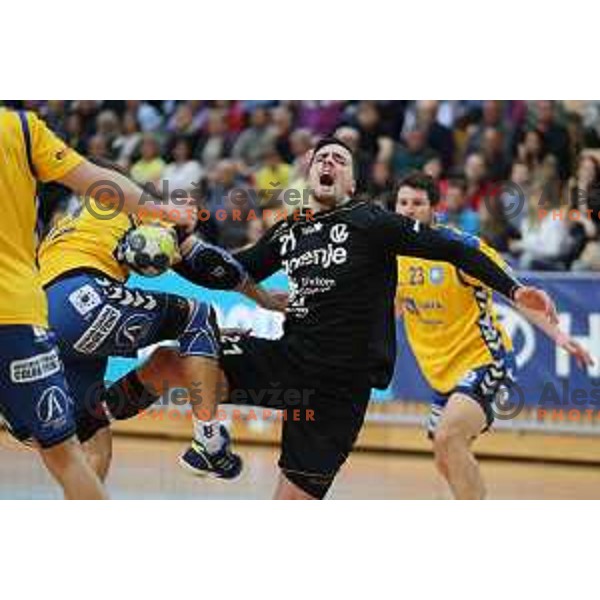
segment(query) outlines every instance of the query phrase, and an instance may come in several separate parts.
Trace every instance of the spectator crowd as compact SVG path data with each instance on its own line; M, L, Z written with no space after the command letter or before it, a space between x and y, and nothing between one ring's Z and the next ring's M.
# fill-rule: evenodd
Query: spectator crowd
M27 101L5 102L11 106L36 111L61 138L90 158L112 161L128 171L133 179L161 190L183 190L196 196L211 215L218 209L229 215L234 209L266 215L258 220L213 219L205 224L205 232L216 242L233 249L255 242L271 224L268 208L284 208L282 189L306 190L306 154L321 135L336 135L352 148L356 156L357 195L393 211L397 182L412 170L422 170L433 178L440 189L439 221L483 237L518 268L553 270L600 270L600 101L193 101ZM43 189L46 222L50 223L76 201L55 185ZM255 192L240 194L241 189Z

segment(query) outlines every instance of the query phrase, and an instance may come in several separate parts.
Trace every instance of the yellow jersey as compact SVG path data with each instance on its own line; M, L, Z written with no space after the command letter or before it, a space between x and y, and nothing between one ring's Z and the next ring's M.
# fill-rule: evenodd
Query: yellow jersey
M424 377L432 388L441 393L448 393L455 387L468 371L502 359L512 348L512 343L507 333L498 321L492 300L492 291L477 280L461 272L449 263L402 256L398 258L398 273L397 306L402 308L403 321L408 341ZM477 238L454 230L450 230L468 244L475 245L498 265L508 270L508 267L496 251Z
M60 179L85 160L50 131L42 120L33 114L0 108L0 204L2 212L0 216L0 325L28 325L47 326L47 307L45 295L40 284L38 268L35 261L36 245L35 229L37 216L36 197L36 181L45 182Z
M140 224L140 219L134 215L128 215L123 212L114 213L114 208L106 207L92 199L90 205L91 209L82 205L74 215L68 215L60 219L39 245L38 256L42 285L45 286L61 275L69 271L84 269L93 269L123 283L129 277L130 271L128 267L116 260L115 251L120 240L131 227ZM109 219L101 219L103 212L113 216Z

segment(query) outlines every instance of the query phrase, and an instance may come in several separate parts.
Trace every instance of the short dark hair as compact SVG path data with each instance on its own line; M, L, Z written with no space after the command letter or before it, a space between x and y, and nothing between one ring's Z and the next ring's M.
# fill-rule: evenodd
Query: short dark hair
M463 176L456 176L448 179L447 187L457 188L460 189L463 194L467 192L467 182Z
M354 153L350 147L345 143L341 140L333 136L329 137L322 138L317 142L313 150L313 154L309 164L309 169L312 165L315 156L318 151L323 148L330 145L337 145L342 147L347 150L351 157L352 161L353 173L357 173L357 167L355 158Z
M403 177L398 183L396 191L397 192L403 187L411 187L411 188L425 191L432 206L438 205L439 199L439 191L437 185L432 177L420 171L414 171Z

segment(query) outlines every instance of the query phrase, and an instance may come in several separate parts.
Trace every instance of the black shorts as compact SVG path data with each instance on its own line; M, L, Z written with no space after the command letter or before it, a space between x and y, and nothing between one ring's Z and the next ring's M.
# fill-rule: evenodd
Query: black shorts
M285 344L278 340L274 341L249 336L225 335L222 339L222 352L221 363L229 384L229 403L264 407L285 410L279 466L287 479L315 498L323 498L352 449L362 425L370 396L370 387L352 385L330 389L321 384L317 386L311 385L311 374L292 368Z

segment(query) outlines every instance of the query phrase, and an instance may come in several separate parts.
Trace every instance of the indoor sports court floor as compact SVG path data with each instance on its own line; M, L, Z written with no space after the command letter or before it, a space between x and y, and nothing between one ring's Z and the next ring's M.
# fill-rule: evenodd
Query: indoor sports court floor
M275 448L250 445L237 446L246 460L246 471L236 482L225 482L194 478L181 469L176 461L184 442L132 437L116 437L115 442L114 462L108 485L111 497L120 499L269 499L275 486L277 452ZM441 499L448 497L445 487L434 472L430 457L384 453L356 452L350 459L335 484L330 495L332 499ZM488 460L482 463L491 499L600 499L600 467L580 466ZM0 431L0 499L31 499L60 497L41 466L36 455L15 443L6 433Z

